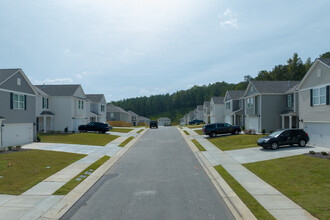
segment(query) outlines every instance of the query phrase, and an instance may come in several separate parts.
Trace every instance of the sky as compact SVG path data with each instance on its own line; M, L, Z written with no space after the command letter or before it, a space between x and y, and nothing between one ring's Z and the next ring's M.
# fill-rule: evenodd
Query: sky
M211 83L222 81L237 83L243 80L245 75L256 76L260 70L271 70L275 65L284 64L295 52L305 61L309 56L313 60L330 49L330 5L328 0L306 0L275 1L263 0L236 1L216 0L62 0L0 0L0 68L22 68L33 84L81 84L86 94L103 93L108 101L114 101L126 98L171 93L197 85L207 85Z

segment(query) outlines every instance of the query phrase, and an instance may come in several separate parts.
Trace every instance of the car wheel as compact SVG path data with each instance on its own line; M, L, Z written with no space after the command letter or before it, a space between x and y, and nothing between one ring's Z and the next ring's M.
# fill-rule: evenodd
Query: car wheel
M306 145L306 141L303 139L300 140L298 145L301 147L305 147Z
M216 132L212 132L211 135L211 137L216 137Z
M278 149L278 144L275 142L274 141L271 145L271 149L274 150Z
M240 133L239 130L235 130L234 133L236 135L238 135Z

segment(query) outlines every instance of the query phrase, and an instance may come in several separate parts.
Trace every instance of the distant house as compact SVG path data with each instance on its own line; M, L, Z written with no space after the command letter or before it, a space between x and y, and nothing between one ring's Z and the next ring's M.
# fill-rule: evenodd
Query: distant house
M190 124L188 123L192 121L196 118L195 117L194 111L190 111L187 116L187 124Z
M273 131L282 128L282 119L281 115L284 116L291 107L286 107L287 92L289 91L299 83L298 81L250 81L244 94L245 123L245 127L248 129L253 129L257 132L262 132L263 128L267 132Z
M41 97L47 97L46 94L47 94L49 99L48 104L48 108L43 109L50 109L55 118L52 123L50 127L56 131L62 131L66 130L78 132L78 126L89 122L89 115L86 96L80 84L71 85L65 84L67 85L36 85L37 88L44 93L42 95L39 91ZM40 118L41 114L37 117Z
M92 122L106 122L106 100L103 94L86 94L86 97L89 103L89 121Z
M139 115L134 112L130 110L128 111L129 115L130 113L131 119L132 126L137 126L139 121Z
M50 96L37 87L35 87L36 92L37 90L36 105L36 128L37 132L43 132L45 133L50 131L54 131L54 121L55 115L51 110L50 100Z
M170 126L171 124L171 119L166 117L162 117L158 119L158 125L161 126Z
M217 123L224 122L224 97L212 97L210 101L210 123Z
M316 59L311 67L304 77L301 82L297 88L298 92L298 99L299 106L298 110L300 119L300 127L304 129L309 134L310 138L310 144L318 146L330 147L330 97L329 93L330 81L330 59Z
M33 142L36 135L35 129L36 117L36 101L37 91L25 74L22 69L0 69L0 148L25 144Z
M209 101L205 101L203 105L203 121L207 124L211 123L210 122L210 103Z
M122 121L131 124L131 115L126 111L120 107L116 106L112 104L108 104L106 108L106 115L107 121Z
M139 116L139 125L149 125L151 120L148 118L141 116Z
M199 120L204 121L203 106L204 105L198 105L196 109L196 119Z
M184 117L180 119L180 124L181 126L189 124L188 119L188 114L186 114L183 116Z
M245 92L245 90L228 90L225 95L224 101L225 103L225 122L234 125L244 126L244 105L243 96Z

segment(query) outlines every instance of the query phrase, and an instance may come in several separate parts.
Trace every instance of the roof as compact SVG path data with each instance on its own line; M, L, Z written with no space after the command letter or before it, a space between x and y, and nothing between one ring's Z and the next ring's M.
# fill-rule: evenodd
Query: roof
M130 110L127 112L132 116L139 116L139 115Z
M0 120L5 118L1 116L0 115Z
M49 95L37 87L35 85L35 88L38 94L42 96L49 96Z
M139 118L140 121L147 121L151 119L141 116Z
M280 93L285 93L293 87L297 86L297 83L298 85L300 81L250 81L251 85L252 83L253 85L259 93L277 93L282 94Z
M330 65L330 58L318 58L320 61L328 65L329 67Z
M297 84L287 91L286 94L294 93L297 89L297 88L299 85L299 83Z
M18 71L21 70L17 68L15 69L0 69L0 84L1 84L10 77Z
M129 112L127 112L123 109L120 107L116 106L112 104L108 104L106 108L106 111L109 112L121 112L129 114L127 113Z
M227 91L230 96L230 98L234 100L237 99L242 98L240 97L244 96L245 90L229 90Z
M197 110L202 111L203 111L203 105L198 105L197 108Z
M100 103L104 95L102 94L86 94L86 98L90 101L96 103Z
M210 106L210 102L208 101L204 101L204 105L205 107L209 107Z
M213 100L213 103L216 104L223 104L224 98L225 97L212 97L211 100Z
M73 96L74 94L80 86L79 84L69 85L70 84L67 84L63 85L34 85L43 91L44 92L51 96Z
M95 112L91 111L90 110L90 114L89 112L90 116L94 117L101 116L101 115Z
M39 114L41 115L55 115L55 114L49 111L44 111Z

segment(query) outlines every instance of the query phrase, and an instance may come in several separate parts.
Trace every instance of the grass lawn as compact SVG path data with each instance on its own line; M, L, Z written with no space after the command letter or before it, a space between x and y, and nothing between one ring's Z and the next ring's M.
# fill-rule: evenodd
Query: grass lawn
M188 132L185 130L183 130L186 135L190 135L189 132Z
M139 129L141 130L137 131L137 133L141 133L144 129Z
M264 137L266 135L246 135L240 134L242 135L236 135L222 136L214 138L207 139L220 149L224 151L229 150L242 149L246 148L257 147L257 141L260 137Z
M84 180L86 178L80 178L80 180L76 180L82 175L85 175L86 177L89 176L85 173L88 172L92 173L97 169L103 164L111 157L108 156L104 156L92 164L87 168L64 185L53 194L54 195L65 195L67 194Z
M51 151L37 150L29 150L25 151L10 153L0 153L0 176L4 176L0 180L0 194L9 194L18 195L22 193L48 177L54 174L67 166L80 159L87 155L68 153ZM11 163L11 167L8 167L9 162Z
M109 131L112 132L116 132L127 133L135 129L121 128L113 128Z
M41 142L56 143L78 144L85 145L90 145L105 146L105 145L119 137L120 136L103 134L93 133L85 133L65 134L44 134L40 133L39 135L41 139Z
M202 135L203 135L202 130L203 129L198 129L200 130L194 130L197 134Z
M266 161L247 164L243 165L262 179L271 185L319 219L330 219L330 160L312 157L304 155L297 156L294 156Z
M219 165L215 167L215 168L222 177L227 183L235 192L238 196L251 211L255 216L258 220L262 220L263 219L267 220L276 219L262 206L261 206L259 202L241 186L221 165Z
M192 140L192 141L195 145L200 151L206 151L204 147L195 139Z
M123 147L126 146L127 142L128 144L133 138L134 140L134 137L130 137L128 138L119 145L119 147Z
M203 124L199 125L191 125L183 126L191 129L197 128L201 128L205 125Z

